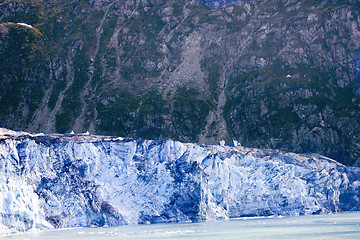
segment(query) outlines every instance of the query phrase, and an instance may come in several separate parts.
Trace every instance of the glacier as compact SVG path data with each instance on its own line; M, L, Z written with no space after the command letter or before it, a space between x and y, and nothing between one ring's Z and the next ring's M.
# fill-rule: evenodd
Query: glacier
M360 210L360 172L359 168L345 166L331 159L318 155L302 155L274 150L265 150L236 146L202 145L172 141L138 140L86 135L32 134L0 129L0 234L41 229L101 226L114 226L126 224L139 224L173 222L191 222L254 216L283 216L328 213Z

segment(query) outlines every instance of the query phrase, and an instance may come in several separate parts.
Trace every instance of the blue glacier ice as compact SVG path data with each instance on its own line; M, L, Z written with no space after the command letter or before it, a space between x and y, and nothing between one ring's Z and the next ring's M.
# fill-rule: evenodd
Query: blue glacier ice
M206 145L183 143L170 140L166 141L139 140L83 135L37 135L0 129L0 233L5 233L38 229L99 226L114 226L126 224L178 222L190 222L250 216L280 216L313 214L360 210L360 168L347 167L331 159L318 155L301 155L273 150L262 150L243 147Z

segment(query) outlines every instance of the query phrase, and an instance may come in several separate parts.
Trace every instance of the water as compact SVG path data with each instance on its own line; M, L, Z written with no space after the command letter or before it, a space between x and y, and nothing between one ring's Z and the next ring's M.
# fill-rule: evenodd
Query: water
M227 221L219 221L200 223L164 224L142 225L133 225L117 227L101 228L83 228L49 231L28 234L21 234L4 237L0 239L9 240L62 240L66 239L85 240L139 239L145 240L149 239L245 239L327 239L360 239L360 212L329 215L303 216L297 217L275 218L262 218L234 219Z

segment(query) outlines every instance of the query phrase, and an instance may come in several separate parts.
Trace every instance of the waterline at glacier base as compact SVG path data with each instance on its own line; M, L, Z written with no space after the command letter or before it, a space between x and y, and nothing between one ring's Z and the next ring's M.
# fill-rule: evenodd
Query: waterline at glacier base
M175 240L179 239L204 240L216 240L220 239L229 240L261 240L265 239L270 240L288 239L305 240L328 240L351 239L356 240L360 239L360 212L350 212L346 213L328 214L302 216L277 218L246 218L214 221L194 223L183 223L139 225L127 225L115 227L87 228L75 228L22 233L5 237L4 240L66 240L70 239L85 240L133 240L137 239L156 240Z

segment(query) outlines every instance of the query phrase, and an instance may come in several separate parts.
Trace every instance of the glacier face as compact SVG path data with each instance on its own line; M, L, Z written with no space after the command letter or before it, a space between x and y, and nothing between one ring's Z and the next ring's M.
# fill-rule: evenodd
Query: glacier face
M24 231L31 229L37 229L128 224L208 220L247 216L294 215L360 210L360 170L356 168L346 167L330 159L317 155L300 155L276 151L224 146L207 146L169 141L137 140L78 135L31 135L23 133L15 135L0 137L0 232Z

